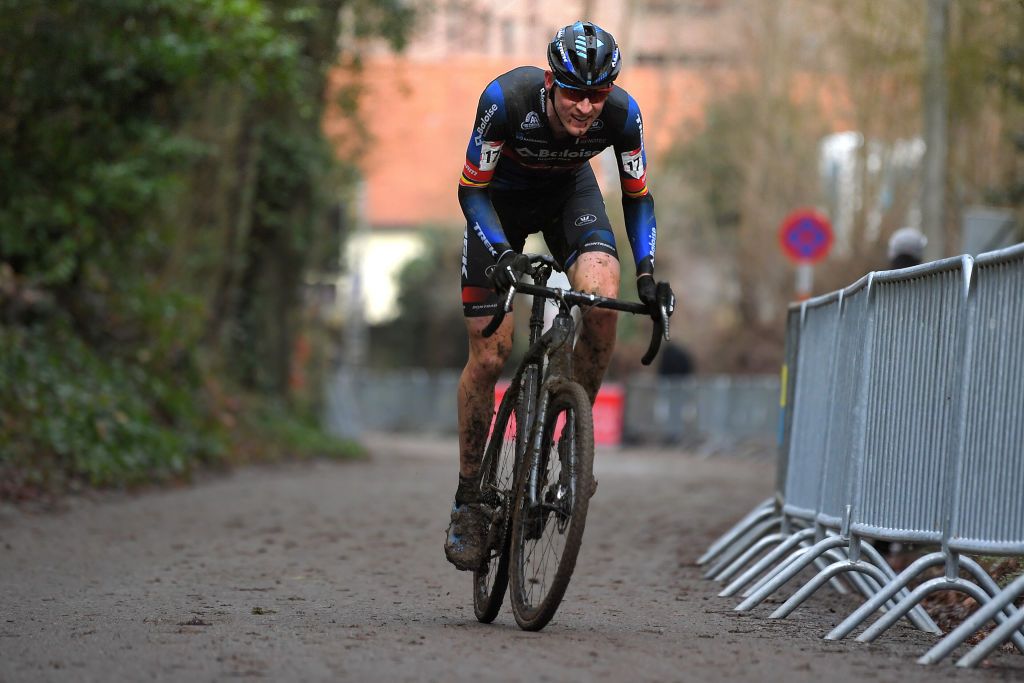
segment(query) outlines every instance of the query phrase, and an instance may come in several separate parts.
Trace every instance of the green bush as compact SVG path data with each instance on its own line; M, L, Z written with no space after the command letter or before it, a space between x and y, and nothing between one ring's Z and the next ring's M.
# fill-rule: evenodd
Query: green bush
M396 46L404 40L412 15L398 0L0 0L0 315L0 498L36 489L60 490L71 481L106 487L187 477L197 464L245 460L251 451L288 456L351 454L353 447L324 436L310 419L298 415L290 380L295 335L300 331L303 277L310 264L337 262L338 243L324 218L327 203L342 194L336 166L320 129L328 71L335 64L343 5L356 36L385 35Z
M0 381L7 389L0 396L0 466L16 469L25 484L54 488L71 479L97 486L123 485L187 476L195 463L219 459L225 452L224 433L210 423L202 406L195 403L198 388L186 379L158 376L142 364L99 354L75 335L68 325L53 322L37 325L0 328Z

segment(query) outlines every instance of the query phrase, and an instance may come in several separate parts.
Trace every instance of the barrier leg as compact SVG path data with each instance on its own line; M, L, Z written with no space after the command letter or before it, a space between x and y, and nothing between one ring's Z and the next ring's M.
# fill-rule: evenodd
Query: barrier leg
M854 571L844 572L843 575L844 579L854 587L865 599L869 599L880 590L879 583L866 573L855 569ZM844 560L858 567L861 565L870 564L859 560L853 560L848 557ZM866 570L867 573L872 570Z
M972 559L966 556L960 556L960 566L967 569L970 574L974 577L979 585L993 598L998 597L1001 591L998 585L985 570ZM1020 652L1024 654L1024 634L1018 633L1011 636L1013 642ZM1004 606L1002 611L1008 619L1012 619L1016 617L1017 610L1011 603Z
M753 559L763 552L765 548L782 541L789 537L789 534L779 532L763 537L747 550L739 557L714 577L713 580L724 582L730 579Z
M1008 619L1001 624L967 654L957 661L957 666L964 668L974 667L997 647L1006 641L1012 638L1014 634L1020 634L1024 626L1024 610L1018 610L1016 615L1012 619Z
M831 565L817 575L810 581L804 585L785 602L771 614L769 618L776 619L785 618L797 607L801 604L829 580L845 572L863 572L869 574L877 581L885 583L885 576L877 567L849 560L844 560Z
M841 548L836 548L825 552L819 557L815 559L814 563L820 572L826 570L830 563L826 559L836 562L846 561L849 559L842 550ZM839 578L833 577L829 582L833 589L842 596L850 593L850 589Z
M757 524L720 554L716 561L702 576L706 579L714 579L724 568L728 566L754 544L770 530L780 525L783 521L781 516L773 515Z
M987 602L979 606L971 615L920 658L916 661L923 664L936 663L947 656L987 623L997 619L997 615L1006 609L1013 610L1012 603L1016 596L1024 591L1024 576L1021 576L995 595ZM993 633L1001 629L1005 630L1005 636L997 642L993 641L992 648L1015 636L1019 639L1023 610L1016 610L1016 614L1009 614L1007 619ZM974 656L974 649L958 661L959 666L973 666L991 651L991 647ZM1017 628L1003 627L1008 623L1018 623ZM974 648L978 650L988 639L987 637ZM966 665L961 663L973 656ZM1015 642L1019 650L1021 644Z
M761 588L786 568L809 551L816 541L813 543L802 542L799 548L793 551L779 563L758 579L748 588L741 593L742 597L748 597Z
M960 590L968 594L981 604L989 601L990 597L985 591L974 583L957 578L940 577L925 582L916 588L910 595L899 602L897 606L882 616L867 629L856 638L861 642L872 642L880 635L908 612L924 598L931 593L941 590ZM997 617L1006 618L1001 613Z
M700 566L707 563L719 554L730 544L745 533L752 526L774 512L774 498L768 498L758 505L711 544L701 557L696 561Z
M718 595L722 597L729 597L736 594L783 557L793 548L803 542L813 538L815 531L811 529L803 529L791 535L773 550L748 569L725 588Z
M896 580L897 576L889 564L877 549L868 543L858 541L861 555L865 556L888 577L890 581ZM934 634L941 634L940 630L922 605L915 605L906 616L919 630ZM886 610L895 607L898 601L904 599L909 593L904 588L900 588L895 595L891 604L887 602Z
M846 544L846 540L837 536L833 536L824 539L805 551L764 585L734 608L735 611L748 611L759 604L770 595L809 565L822 554L830 549Z
M799 549L795 550L781 562L772 568L742 593L742 598L748 598L763 587L806 553L813 547L804 542ZM833 579L830 583L839 594L848 594L848 589L839 580ZM836 555L840 550L831 549L823 554L835 561L840 561L846 559L843 555ZM819 557L814 560L816 566L821 570L829 565ZM828 538L834 538L831 534Z
M886 583L879 592L853 612L830 632L825 636L825 640L838 640L844 638L873 613L883 607L886 603L907 586L909 582L925 570L931 567L946 562L946 555L940 552L935 552L920 558L909 566L894 579ZM933 631L926 629L934 633L939 633L938 627Z

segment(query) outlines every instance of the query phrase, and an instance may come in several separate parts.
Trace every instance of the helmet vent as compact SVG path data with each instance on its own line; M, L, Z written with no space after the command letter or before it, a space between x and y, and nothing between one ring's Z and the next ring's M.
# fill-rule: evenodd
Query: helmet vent
M608 32L589 22L580 21L559 30L549 47L548 54L548 61L558 85L570 88L585 88L594 86L611 84L618 75L620 68L619 53L613 37Z

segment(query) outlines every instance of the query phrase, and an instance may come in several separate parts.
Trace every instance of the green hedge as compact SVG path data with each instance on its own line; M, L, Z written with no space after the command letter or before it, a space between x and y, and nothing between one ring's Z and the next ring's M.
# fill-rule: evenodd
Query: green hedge
M187 379L162 377L147 370L146 365L100 354L82 340L67 324L52 323L0 328L0 347L3 355L0 382L7 388L0 397L0 464L17 470L23 483L50 486L68 478L99 486L119 485L187 476L194 463L219 459L225 452L225 434L209 419L205 406L196 404L197 387Z

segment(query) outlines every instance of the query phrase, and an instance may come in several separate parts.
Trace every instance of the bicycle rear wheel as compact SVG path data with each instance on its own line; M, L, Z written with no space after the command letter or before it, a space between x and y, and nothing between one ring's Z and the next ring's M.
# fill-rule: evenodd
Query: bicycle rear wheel
M542 428L541 449L520 470L516 488L517 495L511 542L511 602L517 623L525 630L540 630L550 621L562 600L575 566L584 530L589 499L593 492L592 466L594 453L592 411L587 393L575 381L557 384L550 397ZM531 472L536 472L536 505L530 504Z
M508 548L510 535L513 499L513 484L516 455L525 436L519 429L519 408L522 385L522 379L510 385L503 398L492 426L481 467L481 501L492 510L488 536L488 558L482 567L474 571L474 611L478 620L484 623L491 623L498 614L507 589L509 558Z

